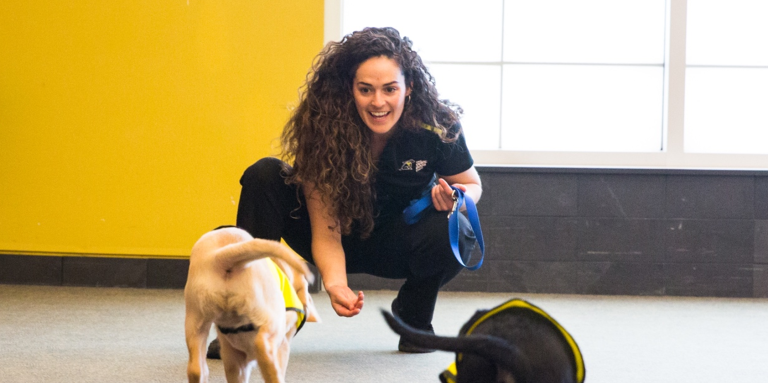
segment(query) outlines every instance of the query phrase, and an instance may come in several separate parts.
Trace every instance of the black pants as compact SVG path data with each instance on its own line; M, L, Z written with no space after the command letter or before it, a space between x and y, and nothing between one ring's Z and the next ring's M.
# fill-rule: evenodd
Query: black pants
M400 317L407 323L415 327L425 329L430 327L439 288L458 274L462 268L455 258L450 246L446 213L429 209L418 222L408 226L400 215L377 220L370 238L362 239L355 235L342 236L342 245L345 252L347 273L365 273L385 278L406 279L397 296ZM242 187L237 216L237 225L258 238L277 240L283 239L295 251L310 263L314 264L311 248L311 227L303 192L294 185L286 185L283 172L284 163L276 158L263 158L248 168L240 180ZM475 245L475 236L467 219L459 213L461 229L459 249L466 264Z

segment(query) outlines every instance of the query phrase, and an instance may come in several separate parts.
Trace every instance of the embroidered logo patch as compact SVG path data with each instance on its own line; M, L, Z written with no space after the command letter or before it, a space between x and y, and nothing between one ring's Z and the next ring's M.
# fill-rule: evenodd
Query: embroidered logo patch
M421 171L427 164L426 160L418 160L408 159L410 160L403 161L401 166L398 171L411 171L415 170L417 172Z

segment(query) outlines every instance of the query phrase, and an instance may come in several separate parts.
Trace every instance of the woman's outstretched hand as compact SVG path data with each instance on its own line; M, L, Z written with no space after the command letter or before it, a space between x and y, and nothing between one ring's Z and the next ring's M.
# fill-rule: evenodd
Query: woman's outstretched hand
M332 307L339 316L348 317L352 317L360 313L364 304L364 295L362 291L359 291L356 295L348 286L337 285L335 286L326 286L326 290L331 300Z

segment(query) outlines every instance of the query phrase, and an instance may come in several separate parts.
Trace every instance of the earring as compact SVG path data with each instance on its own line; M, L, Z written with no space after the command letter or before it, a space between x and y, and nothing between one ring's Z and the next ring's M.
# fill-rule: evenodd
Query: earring
M409 95L411 94L407 95L405 102L406 106L407 105L410 103L411 99L411 95Z

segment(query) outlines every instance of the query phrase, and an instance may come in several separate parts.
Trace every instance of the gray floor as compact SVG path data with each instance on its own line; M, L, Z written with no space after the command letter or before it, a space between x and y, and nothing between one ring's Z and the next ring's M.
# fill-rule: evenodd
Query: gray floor
M437 334L453 335L477 308L492 307L512 297L524 298L545 309L570 331L582 349L587 367L587 383L672 382L764 382L768 373L768 299L727 299L659 298L509 294L441 293L434 323ZM185 382L186 355L183 335L183 293L179 290L160 290L0 285L0 382ZM350 319L335 317L324 294L315 296L324 323L308 323L293 342L287 381L292 382L437 382L437 374L452 361L454 355L440 352L422 355L408 355L395 352L397 338L385 325L378 312L379 307L388 308L394 291L366 291L366 307L359 317ZM211 382L224 382L221 362L211 360ZM260 376L255 372L250 382L261 382Z

